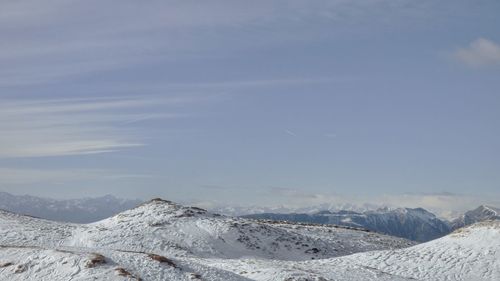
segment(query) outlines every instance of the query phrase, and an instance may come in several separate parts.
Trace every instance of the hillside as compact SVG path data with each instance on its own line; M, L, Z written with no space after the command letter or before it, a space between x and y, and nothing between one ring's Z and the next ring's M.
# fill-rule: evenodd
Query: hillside
M430 281L441 280L500 280L500 221L486 221L456 231L449 235L433 241L402 249L368 252L328 259L290 263L292 262L261 260L256 261L251 259L226 261L220 260L206 261L212 266L234 272L240 272L251 280L261 280L265 281L280 280L335 280L339 281L358 280L426 280Z
M335 227L279 224L217 215L195 207L186 207L164 200L156 199L137 207L96 223L78 224L56 222L0 211L0 280L85 280L93 278L108 280L125 280L120 274L139 277L143 280L190 280L200 278L204 280L247 280L228 270L211 266L208 260L223 260L227 261L243 259L284 261L293 263L306 260L330 258L368 250L394 249L413 245L410 241L364 231Z

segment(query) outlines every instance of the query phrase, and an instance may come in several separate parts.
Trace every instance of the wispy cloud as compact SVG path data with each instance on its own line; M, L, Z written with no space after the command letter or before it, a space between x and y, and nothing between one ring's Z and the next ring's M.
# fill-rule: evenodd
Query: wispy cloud
M288 135L293 137L297 137L297 134L294 132L290 130L286 129L285 130L284 132Z
M182 102L182 99L163 99L147 97L136 97L134 98L110 98L37 100L33 101L13 100L2 102L0 106L0 158L31 157L61 156L91 154L110 152L126 148L144 145L143 140L133 131L133 123L154 118L175 118L183 115L161 112L157 105L163 105Z
M373 1L317 0L313 1L256 1L252 2L219 0L208 3L193 1L153 1L147 4L124 0L118 4L113 1L78 1L51 0L42 2L37 1L3 1L0 13L0 35L10 39L3 42L0 63L10 67L0 67L0 86L16 86L55 83L103 72L110 72L158 63L158 61L178 61L183 58L203 58L226 57L238 52L269 45L274 46L309 40L315 35L324 36L326 28L320 28L318 23L362 23L358 26L366 26L365 21L381 22L387 17L387 10L420 11L423 16L427 11L424 5L415 4L410 8L387 0Z
M265 196L269 196L270 195L279 197L286 202L284 205L293 208L293 207L298 208L316 206L326 204L341 204L347 202L346 198L337 194L316 192L300 190L300 189L281 187L267 187L262 194Z
M213 191L226 191L234 188L232 188L232 187L220 185L209 184L205 184L200 186L201 188Z
M468 65L477 67L489 65L500 64L500 46L494 42L484 38L479 38L470 43L468 47L458 49L454 53L454 57L458 60Z
M25 185L36 184L60 184L70 182L75 182L91 180L114 180L124 178L140 178L151 177L148 175L121 173L116 171L100 169L45 169L13 168L0 168L0 185L4 187L7 186Z

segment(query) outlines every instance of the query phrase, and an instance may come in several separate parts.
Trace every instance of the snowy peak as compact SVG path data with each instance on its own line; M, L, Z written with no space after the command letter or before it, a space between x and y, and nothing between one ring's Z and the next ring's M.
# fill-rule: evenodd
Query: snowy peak
M473 212L481 213L482 214L485 216L499 216L500 212L500 209L495 208L490 206L482 205L481 206L474 210Z
M500 209L488 206L482 205L477 208L473 210L467 212L463 215L456 219L452 221L452 228L457 229L469 225L479 222L487 220L500 220Z
M147 222L152 223L157 223L163 220L171 220L194 217L213 217L218 215L210 213L203 209L196 207L186 207L168 200L166 200L159 198L155 198L127 211L124 211L110 218L103 220L108 222L129 220L138 224L142 224Z
M368 249L396 248L411 245L409 241L363 231L339 229L333 227L311 226L301 226L293 227L287 224L282 224L221 216L196 207L187 207L162 199L153 199L130 210L125 211L107 219L88 225L75 241L74 246L89 244L98 245L105 243L116 248L124 247L122 239L113 239L118 234L129 237L128 247L138 251L142 250L163 252L169 249L176 249L179 254L206 257L234 258L244 256L248 256L289 260L297 260L330 257L357 252ZM354 240L347 243L351 244L355 241L363 239L363 244L351 246L344 241L337 241L345 235ZM330 239L318 239L316 234L312 236L307 230L314 230L323 233L328 233ZM107 237L104 243L102 236Z

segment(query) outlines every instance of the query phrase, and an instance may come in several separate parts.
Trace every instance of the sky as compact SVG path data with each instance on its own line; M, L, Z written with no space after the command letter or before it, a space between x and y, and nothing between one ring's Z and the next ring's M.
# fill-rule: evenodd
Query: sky
M34 1L0 0L0 191L58 198L72 198L110 194L125 198L160 197L183 202L196 202L215 205L304 206L326 203L366 203L453 210L463 210L482 204L500 205L500 2L495 0L453 0L435 1L375 0L371 1L333 0L200 1L60 0Z

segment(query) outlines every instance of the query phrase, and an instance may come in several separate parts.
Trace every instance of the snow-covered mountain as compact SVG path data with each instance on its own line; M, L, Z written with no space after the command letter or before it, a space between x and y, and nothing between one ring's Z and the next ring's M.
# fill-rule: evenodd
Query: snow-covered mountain
M95 222L136 206L143 201L137 200L119 199L111 195L107 195L102 197L77 199L59 200L26 195L14 195L4 192L0 192L0 209L22 214L34 216L57 221L84 223Z
M20 215L5 211L0 211L0 280L76 280L85 280L93 278L100 280L124 280L118 274L129 274L147 280L191 280L199 277L205 280L247 280L238 275L206 265L205 259L236 259L247 258L288 261L298 261L328 258L369 250L392 249L411 246L412 242L405 240L369 232L338 227L265 222L222 216L194 207L186 207L164 200L156 199L149 202L101 221L89 224L79 224L56 222Z
M267 213L244 216L250 218L276 220L281 221L308 222L312 223L329 224L349 226L363 228L378 232L422 242L431 240L448 234L451 230L449 223L438 218L433 214L421 208L398 208L394 209L388 208L382 208L377 210L361 212L345 211L332 212L330 211L324 211L313 214L285 214Z
M164 200L156 199L129 210L92 224L80 224L56 222L0 211L0 280L219 280L236 281L260 280L315 281L338 280L496 280L500 277L500 222L483 222L457 231L446 237L415 246L410 241L361 230L330 226L271 222L222 216L194 207L186 207Z
M468 225L487 220L500 220L500 209L488 206L483 205L475 209L467 212L461 216L452 221L451 225L453 229L457 229Z

